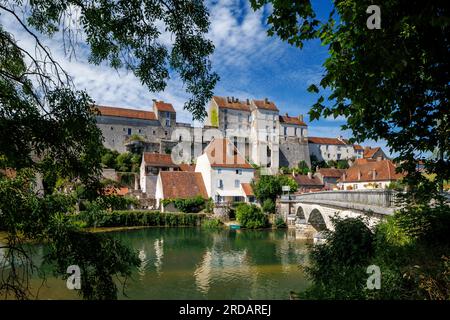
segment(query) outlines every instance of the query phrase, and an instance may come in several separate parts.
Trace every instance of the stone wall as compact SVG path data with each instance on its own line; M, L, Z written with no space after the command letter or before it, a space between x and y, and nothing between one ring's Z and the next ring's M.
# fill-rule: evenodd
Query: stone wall
M285 141L284 138L280 138L281 140L279 146L279 151L280 159L279 166L297 167L299 162L303 160L306 162L309 167L311 166L309 152L308 144L306 142L302 142L299 138L287 138Z

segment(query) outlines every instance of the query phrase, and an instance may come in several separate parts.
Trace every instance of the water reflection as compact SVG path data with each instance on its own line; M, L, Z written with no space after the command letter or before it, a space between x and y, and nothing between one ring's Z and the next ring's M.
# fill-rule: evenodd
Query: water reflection
M114 233L115 236L136 250L140 263L133 274L126 291L127 296L119 295L120 299L288 299L290 290L298 291L306 287L308 283L298 265L306 260L307 249L306 242L297 238L290 230L241 231L237 232L227 230L215 232L194 228L149 228L145 229ZM46 287L41 290L39 299L58 299L77 298L77 294L66 289L64 279L48 278ZM42 251L35 258L37 262L42 256ZM40 283L37 277L34 283Z

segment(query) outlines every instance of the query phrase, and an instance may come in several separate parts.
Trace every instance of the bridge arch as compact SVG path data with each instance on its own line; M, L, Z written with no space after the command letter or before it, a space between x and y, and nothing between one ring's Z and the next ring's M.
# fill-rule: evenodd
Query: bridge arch
M298 222L301 223L306 223L307 219L305 213L305 212L302 206L299 206L296 211L296 217Z
M326 224L325 219L322 213L316 208L314 208L311 212L309 216L308 222L314 229L318 231L318 232L323 231L328 229Z

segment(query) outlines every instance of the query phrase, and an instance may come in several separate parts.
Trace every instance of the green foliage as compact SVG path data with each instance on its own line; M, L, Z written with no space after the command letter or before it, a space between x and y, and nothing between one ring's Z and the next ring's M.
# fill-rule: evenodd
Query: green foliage
M214 205L213 199L212 198L208 198L210 199L206 200L205 205L205 212L208 213L213 213Z
M316 155L312 155L310 156L311 166L312 170L316 170L317 166L319 168L329 168L329 166L326 161L323 160L319 161Z
M219 229L223 228L223 223L219 220L221 219L214 218L212 219L206 219L202 221L202 227L206 229Z
M47 264L51 264L56 267L57 276L67 277L67 267L71 265L80 265L83 285L79 293L84 299L117 299L117 288L113 280L114 276L129 277L132 267L137 265L137 254L110 237L93 234L87 234L80 229L85 223L77 222L72 224L73 208L75 199L72 195L56 194L48 194L41 197L30 191L34 184L33 170L27 169L19 170L16 178L10 179L0 178L0 229L8 234L4 245L5 253L1 262L10 266L2 269L2 277L0 277L0 297L13 297L17 299L28 299L31 294L29 286L30 273L25 273L19 278L15 270L19 268L23 270L33 270L38 268L30 258L32 249L26 242L48 243L49 251L44 258Z
M282 186L288 185L291 189L291 193L297 191L298 186L295 180L290 177L283 175L276 176L274 175L262 175L257 182L252 181L252 187L254 191L256 198L261 201L265 201L266 199L270 199L275 202L276 197L282 193Z
M142 158L142 153L137 154L129 152L127 152L120 154L119 152L105 148L103 148L102 153L101 163L108 168L114 169L119 172L139 172L139 170Z
M106 148L105 147L102 155L101 162L101 163L107 167L108 168L116 168L116 158L120 155L118 154L120 153L115 150L111 150Z
M263 212L267 214L271 213L275 213L275 204L273 200L269 198L268 198L263 202L262 207Z
M355 219L335 220L335 232L328 232L327 244L315 246L311 252L311 265L305 268L308 275L314 281L313 285L300 295L305 298L350 299L450 299L449 276L449 260L450 244L448 240L448 235L450 231L450 209L446 206L436 206L432 208L424 206L405 207L377 225L373 236L360 220ZM368 276L365 272L366 267L373 264L380 267L381 273L381 290L368 290L364 288Z
M94 219L91 215L92 213L88 211L82 212L78 215L72 215L71 218L74 221L84 221L88 227L120 227L143 226L197 226L201 224L205 216L203 214L177 213L163 213L155 211L125 210L116 210L109 212L101 210L97 212Z
M188 213L197 213L204 209L206 205L207 201L202 197L200 196L196 196L196 197L184 199L163 199L162 202L163 205L167 205L171 203L173 203L176 209L180 210L181 212Z
M327 242L322 245L316 245L311 248L310 253L310 265L305 268L306 274L315 281L306 292L302 293L303 297L310 298L333 299L360 299L365 297L364 292L367 277L366 268L370 265L371 258L374 250L373 245L373 236L371 232L362 220L358 218L339 219L337 218L332 221L336 231L326 233Z
M251 204L251 205L243 203L237 207L236 212L236 216L237 220L243 228L247 228L251 229L262 228L266 227L268 224L268 219L266 215L255 205Z
M311 171L310 170L310 169L307 164L305 160L303 160L298 163L298 172L295 173L297 173L305 175L306 174Z
M450 45L448 41L450 8L446 1L428 2L418 1L406 2L399 0L387 0L382 2L382 15L381 30L369 30L365 24L370 15L366 13L367 6L356 0L334 0L333 10L329 15L321 13L326 19L318 20L310 1L292 2L269 0L251 0L252 7L256 10L271 2L273 9L268 18L269 29L268 34L279 36L282 40L301 48L305 41L316 39L328 48L329 56L324 64L325 72L320 83L309 86L308 91L319 95L309 113L311 121L322 117L345 117L348 122L341 129L351 131L355 141L384 139L392 152L398 154L399 166L409 175L405 181L409 185L414 186L426 179L415 170L417 154L435 154L424 162L427 170L438 175L438 183L426 192L436 194L444 181L450 178L449 156L450 152L450 121L447 102L450 80L448 70ZM410 195L420 194L419 190L412 189Z
M286 228L287 226L283 218L279 216L278 216L275 221L275 227L278 228Z
M330 160L326 162L327 166L325 167L329 168L333 167L339 169L347 169L349 168L348 161L346 160Z

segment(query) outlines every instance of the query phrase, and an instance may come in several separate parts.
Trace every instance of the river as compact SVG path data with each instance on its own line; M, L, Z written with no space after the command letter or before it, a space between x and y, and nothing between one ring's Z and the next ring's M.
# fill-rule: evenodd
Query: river
M119 293L119 299L222 299L226 300L237 299L288 299L290 291L300 291L306 288L308 282L299 266L307 258L307 242L298 239L295 230L236 230L209 231L197 228L148 228L144 229L113 232L114 236L122 240L138 251L141 262L140 266L134 271L125 291L126 295ZM31 283L35 292L39 288L38 299L80 299L75 290L67 290L65 281L47 274L45 284L37 275L33 277ZM44 248L39 247L33 260L39 265Z

